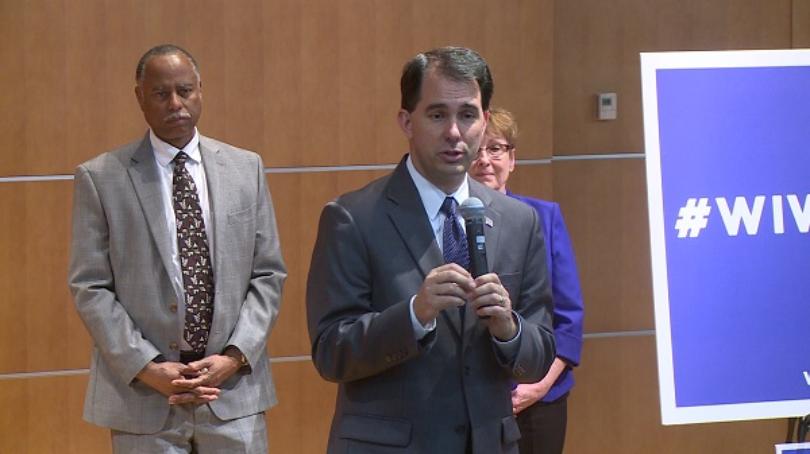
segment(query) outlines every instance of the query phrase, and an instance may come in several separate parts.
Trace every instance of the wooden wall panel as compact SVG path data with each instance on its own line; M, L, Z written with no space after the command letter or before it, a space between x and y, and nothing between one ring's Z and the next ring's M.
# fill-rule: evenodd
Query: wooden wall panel
M4 296L0 308L0 345L14 347L0 349L0 373L39 371L88 367L89 359L89 338L75 310L67 285L67 271L70 234L70 217L72 181L52 181L48 182L0 183L0 205L5 213L0 219L0 292Z
M26 97L24 68L25 54L25 46L19 43L25 35L24 11L26 6L21 2L0 2L0 61L5 62L0 73L0 86L7 88L0 91L0 139L0 169L11 169L15 162L23 158L26 147L24 110ZM16 64L16 70L9 69Z
M205 99L200 132L261 153L269 167L394 163L408 146L395 121L399 105L399 75L404 62L418 52L436 46L452 44L476 47L489 59L496 78L496 100L517 112L533 128L526 128L524 158L551 155L551 76L552 0L515 0L496 5L479 0L471 5L467 0L419 1L354 0L344 3L290 0L227 2L220 0L161 2L86 0L81 1L4 1L0 53L18 69L2 72L2 83L15 88L0 96L3 123L0 134L0 175L70 174L76 165L107 149L138 139L146 129L133 93L135 64L142 53L154 44L173 41L194 53L201 66ZM179 20L191 11L195 20Z
M266 413L270 453L311 454L325 453L333 413L337 386L322 379L310 361L274 363L272 367L278 394L279 404Z
M66 64L69 53L67 46L67 28L64 19L66 12L63 2L36 1L31 3L18 20L22 20L25 26L25 31L21 37L14 37L13 41L22 42L24 53L21 70L16 73L22 78L14 85L25 91L25 95L20 104L14 107L21 109L16 113L24 118L25 148L15 153L17 166L30 167L44 164L47 174L55 168L49 163L54 145L62 146L66 143L67 123L61 120L67 118L66 79Z
M521 129L519 159L533 159L550 158L552 154L552 131L553 33L554 4L559 2L522 0L517 2L485 2L483 16L486 20L481 31L484 39L481 50L491 66L495 83L495 94L491 105L508 109L515 115ZM516 15L512 8L504 8L505 4L516 7L520 12Z
M556 201L560 203L576 254L585 305L585 332L596 332L653 329L653 313L644 161L640 159L555 161L552 166L554 177L553 195Z
M57 1L3 2L2 20L8 24L0 29L0 36L9 65L1 74L6 87L13 87L0 97L0 115L10 120L0 122L0 175L23 175L57 173L70 173L76 164L114 145L128 141L143 130L133 92L135 57L128 57L126 51L133 43L131 37L141 35L132 31L131 21L135 16L124 2L116 2L116 14L109 14L103 2L93 0L77 4ZM136 55L143 52L142 45L135 43ZM120 62L126 58L126 71Z
M73 454L106 453L111 451L109 435L109 431L84 422L81 417L88 375L83 374L63 376L20 379L0 380L0 453L56 453Z
M554 155L632 152L641 152L643 148L639 52L653 51L791 48L791 0L719 0L708 2L701 0L610 0L585 0L575 2L555 1L554 72ZM601 122L597 120L595 94L604 90L618 93L618 120Z
M792 47L797 48L810 48L810 0L792 0Z
M307 275L321 211L325 204L341 194L363 186L375 178L389 172L384 171L354 171L271 174L268 178L270 190L273 196L283 253L288 270L288 278L285 284L282 305L278 321L271 334L268 348L272 356L310 355L310 343L307 330L305 300Z
M533 164L518 164L509 179L507 186L513 193L541 199L552 200L552 166L549 164L543 164L539 165Z
M784 441L787 426L784 419L773 420L672 426L661 426L658 397L655 336L633 336L629 337L587 339L584 345L582 364L576 371L577 383L569 398L569 423L566 444L566 454L600 454L606 452L628 454L700 454L723 453L748 454L773 452L773 445Z

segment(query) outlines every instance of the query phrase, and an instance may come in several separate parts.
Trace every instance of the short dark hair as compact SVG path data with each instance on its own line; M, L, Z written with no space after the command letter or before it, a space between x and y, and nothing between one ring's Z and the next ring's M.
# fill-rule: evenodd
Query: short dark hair
M422 81L427 70L434 69L444 76L457 81L476 81L481 93L483 111L487 111L494 89L494 85L489 67L483 57L472 49L460 47L442 47L418 54L405 64L403 69L400 83L401 93L401 108L412 113L420 99Z
M136 67L135 79L138 83L142 82L146 63L153 57L166 55L181 54L188 58L191 63L195 73L200 80L199 66L193 56L186 50L174 44L162 44L149 49L140 59Z

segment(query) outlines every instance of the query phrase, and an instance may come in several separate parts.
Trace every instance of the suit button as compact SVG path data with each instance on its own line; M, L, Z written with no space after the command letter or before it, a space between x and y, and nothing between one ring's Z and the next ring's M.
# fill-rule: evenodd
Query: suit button
M464 374L467 376L469 376L471 371L470 367L468 366L464 366Z
M177 304L176 303L172 303L169 307L170 312L175 313L177 312L178 308Z
M171 342L169 345L170 350L176 351L177 349L178 351L178 344L175 342Z
M454 428L454 431L459 434L465 434L466 432L466 426L464 425L459 425Z

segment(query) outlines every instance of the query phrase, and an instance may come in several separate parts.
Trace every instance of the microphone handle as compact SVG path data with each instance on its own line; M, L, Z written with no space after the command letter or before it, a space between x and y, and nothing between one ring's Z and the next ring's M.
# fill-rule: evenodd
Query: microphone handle
M466 233L467 239L470 262L470 272L474 278L488 273L488 267L486 253L486 248L484 230L484 220L480 218L465 220Z

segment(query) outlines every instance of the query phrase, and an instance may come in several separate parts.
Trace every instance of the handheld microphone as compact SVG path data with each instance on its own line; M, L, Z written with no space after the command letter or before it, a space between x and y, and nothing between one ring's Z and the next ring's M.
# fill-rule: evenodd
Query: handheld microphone
M459 209L461 214L465 221L466 233L470 263L470 272L474 278L488 273L484 228L485 222L485 209L481 200L475 197L470 197L461 204Z

